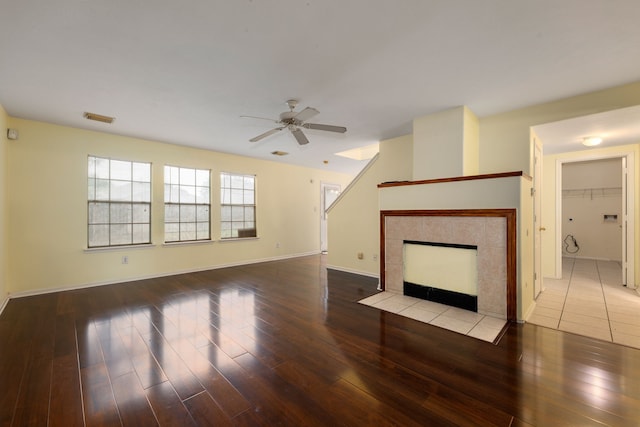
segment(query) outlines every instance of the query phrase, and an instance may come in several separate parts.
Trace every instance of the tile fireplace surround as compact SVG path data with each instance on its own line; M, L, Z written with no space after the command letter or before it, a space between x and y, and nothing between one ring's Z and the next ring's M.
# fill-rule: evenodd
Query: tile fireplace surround
M422 211L381 211L381 242L385 242L381 248L381 277L384 276L383 284L385 291L403 294L403 240L443 243L477 245L477 262L478 280L477 284L478 302L478 313L504 319L515 320L515 270L515 263L509 261L514 259L515 246L514 231L515 213L512 209L499 210ZM508 306L511 299L513 307Z

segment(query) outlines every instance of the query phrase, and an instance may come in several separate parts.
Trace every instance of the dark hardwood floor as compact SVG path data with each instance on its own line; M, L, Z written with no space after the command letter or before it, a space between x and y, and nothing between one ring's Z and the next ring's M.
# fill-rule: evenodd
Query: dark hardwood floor
M475 426L636 426L640 425L640 350L531 325L511 325L497 346L356 303L376 291L377 280L325 269L321 255L288 260L223 269L11 300L0 317L0 426L212 425L373 426L393 425L410 426L466 425Z

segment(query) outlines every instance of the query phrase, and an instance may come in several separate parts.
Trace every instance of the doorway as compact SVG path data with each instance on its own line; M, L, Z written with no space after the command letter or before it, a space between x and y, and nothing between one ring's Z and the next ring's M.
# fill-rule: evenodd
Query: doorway
M338 197L341 193L341 187L339 184L325 183L321 183L321 201L320 205L321 219L320 225L321 233L321 253L326 254L328 251L328 237L327 210Z
M619 255L622 284L635 289L634 272L634 179L633 152L607 155L590 155L569 159L558 159L556 165L556 231L555 242L557 250L556 269L556 277L562 277L562 259L563 255L597 259L611 259L606 253ZM566 185L564 174L567 170L564 166L571 167L577 173L576 177L586 177L584 170L588 171L590 166L601 166L605 164L619 164L614 180L600 185L589 185L588 181L583 187L572 183ZM574 230L582 230L583 248L585 242L590 242L587 250L582 249L581 255L574 255L581 251L580 240L574 234ZM605 203L607 197L616 197L619 202L615 208ZM620 238L615 243L612 237L602 237L606 235L613 236L615 231L620 233ZM586 207L585 201L592 206L598 205L597 209ZM578 212L580 219L575 218L574 212ZM612 244L619 247L611 248ZM608 208L611 212L602 210ZM601 237L595 234L602 233ZM588 234L585 230L590 230Z

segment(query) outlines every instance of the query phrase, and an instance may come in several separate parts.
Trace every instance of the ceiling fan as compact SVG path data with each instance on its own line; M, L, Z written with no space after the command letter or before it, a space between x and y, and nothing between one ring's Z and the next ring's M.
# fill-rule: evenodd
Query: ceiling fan
M346 132L347 127L313 123L306 123L307 120L319 114L319 111L312 107L308 107L296 113L294 110L299 101L291 99L286 102L290 110L285 112L281 113L279 119L277 120L251 116L240 116L244 118L253 118L273 121L279 125L279 126L255 137L250 139L250 142L256 142L283 130L288 129L295 138L299 145L305 145L310 142L300 128L302 128L342 133Z

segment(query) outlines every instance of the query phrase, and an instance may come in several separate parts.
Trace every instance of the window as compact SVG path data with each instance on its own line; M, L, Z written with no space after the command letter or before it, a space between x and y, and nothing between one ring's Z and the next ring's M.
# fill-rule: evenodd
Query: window
M255 214L256 209L255 200L255 175L242 175L227 173L221 173L221 239L234 238L257 237L256 229Z
M89 156L88 161L88 248L145 244L151 243L150 232L151 163L142 163Z
M177 242L203 240L210 240L210 171L206 170L169 166L165 166L164 170L165 220L165 242Z

